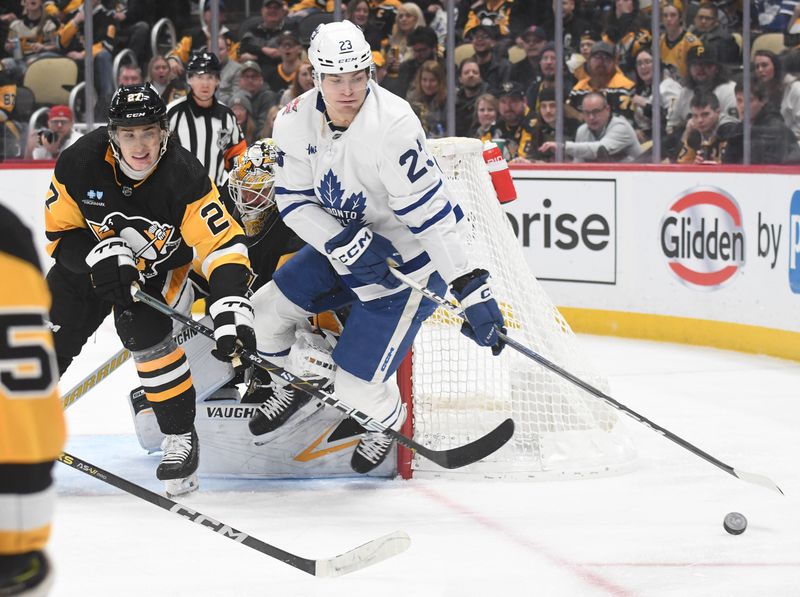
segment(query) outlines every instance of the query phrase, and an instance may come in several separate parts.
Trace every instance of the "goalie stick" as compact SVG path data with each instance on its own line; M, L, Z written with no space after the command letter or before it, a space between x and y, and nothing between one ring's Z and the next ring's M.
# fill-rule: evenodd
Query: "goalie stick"
M501 339L517 351L597 398L601 399L609 405L660 434L668 439L727 473L741 480L784 494L774 481L763 475L739 470L721 461L682 438L631 409L608 395L525 346L514 340L498 329L498 334ZM415 281L398 270L390 262L390 270L395 277L411 288L463 319L465 314L460 307Z
M58 458L61 463L124 491L132 495L208 529L218 534L278 560L313 576L322 577L337 577L365 568L399 554L408 549L411 539L404 531L397 531L370 541L342 554L333 557L320 559L310 559L293 554L227 525L195 510L113 474L64 451Z
M468 444L443 451L427 448L399 432L384 426L366 414L348 405L330 393L319 389L311 383L299 377L261 357L255 352L241 347L240 354L243 359L271 374L278 375L290 385L307 393L326 405L340 410L355 420L367 430L385 433L401 444L413 450L444 468L451 469L459 468L478 461L490 455L503 446L512 437L514 430L514 423L512 419L507 419L487 434ZM134 286L132 292L134 299L145 303L199 333L213 339L213 331L204 325L180 313Z

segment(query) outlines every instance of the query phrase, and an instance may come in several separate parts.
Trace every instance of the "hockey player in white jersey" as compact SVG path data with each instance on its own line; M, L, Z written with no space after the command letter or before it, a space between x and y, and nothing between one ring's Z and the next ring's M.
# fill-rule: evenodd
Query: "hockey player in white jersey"
M401 271L443 295L448 284L464 308L468 322L462 331L497 354L504 348L494 326L503 327L503 318L488 283L488 271L471 268L458 225L463 216L456 197L449 196L439 167L426 150L422 126L407 102L378 86L372 78L373 64L371 50L361 30L349 21L320 25L312 35L309 56L314 72L315 87L287 105L275 119L274 138L279 150L275 197L282 218L307 244L253 296L259 353L283 366L295 339L296 324L313 314L349 303L351 310L332 356L337 368L333 378L336 395L396 431L406 417L394 375L424 320L435 310L435 304L402 286L389 270L388 260L394 261ZM267 433L282 425L304 399L294 390L290 398L276 397L262 404L250 424L253 434ZM394 441L383 433L365 433L354 451L351 463L356 472L365 473L382 463Z

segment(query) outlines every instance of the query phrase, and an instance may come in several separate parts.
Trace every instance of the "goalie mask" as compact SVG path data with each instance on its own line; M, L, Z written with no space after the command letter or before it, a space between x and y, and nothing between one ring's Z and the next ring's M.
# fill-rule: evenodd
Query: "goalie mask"
M367 42L361 29L350 21L344 21L318 25L311 36L308 56L314 70L314 82L319 90L323 77L327 74L340 74L357 72L368 68L371 79L374 65L371 47Z
M235 165L229 175L228 186L230 195L241 218L245 234L252 239L263 233L269 212L275 205L274 197L275 193L274 185L275 167L278 157L277 147L271 138L264 138L257 141L244 152L237 157Z

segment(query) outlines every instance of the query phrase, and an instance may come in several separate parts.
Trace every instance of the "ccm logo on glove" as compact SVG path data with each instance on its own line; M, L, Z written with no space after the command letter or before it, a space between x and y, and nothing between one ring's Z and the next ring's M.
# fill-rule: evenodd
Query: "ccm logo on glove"
M364 252L369 246L373 239L372 231L367 227L362 227L347 245L339 248L333 252L333 257L345 265L349 265L355 262Z

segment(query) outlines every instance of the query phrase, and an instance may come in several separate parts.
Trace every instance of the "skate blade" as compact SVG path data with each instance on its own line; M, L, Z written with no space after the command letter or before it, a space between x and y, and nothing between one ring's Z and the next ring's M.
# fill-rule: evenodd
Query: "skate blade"
M196 473L186 478L165 480L166 495L171 498L192 493L199 489L199 481Z

